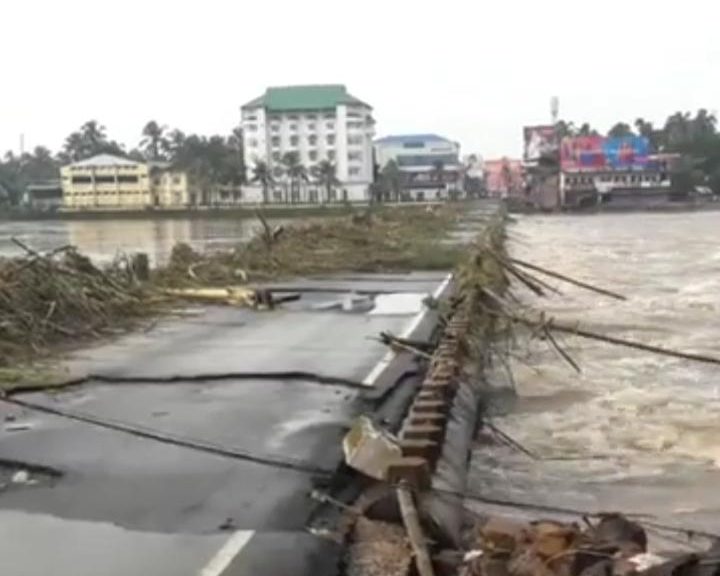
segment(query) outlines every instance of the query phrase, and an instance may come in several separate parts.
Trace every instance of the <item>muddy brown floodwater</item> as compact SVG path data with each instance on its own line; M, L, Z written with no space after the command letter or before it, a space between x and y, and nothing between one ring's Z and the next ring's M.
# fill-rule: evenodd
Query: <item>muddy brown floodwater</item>
M258 219L225 218L125 219L120 218L111 220L102 219L92 220L50 220L7 222L0 222L0 256L14 256L23 253L11 240L14 236L38 251L51 250L67 244L73 244L96 262L108 262L120 253L147 252L153 263L163 263L169 256L173 246L180 242L187 243L197 250L201 251L229 249L241 242L250 239L260 226ZM288 219L270 219L269 224L274 225L287 223Z
M542 342L521 343L515 351L519 358L511 360L518 397L499 393L493 404L495 424L541 458L537 461L503 447L478 446L473 459L472 489L492 497L591 510L618 510L653 514L664 522L720 533L720 366L659 356L565 336L561 340L584 371L578 375ZM541 300L529 294L521 294L526 303L543 307L552 316L625 338L720 357L720 212L521 217L510 228L512 255L627 295L627 302L608 299L552 281L564 294Z

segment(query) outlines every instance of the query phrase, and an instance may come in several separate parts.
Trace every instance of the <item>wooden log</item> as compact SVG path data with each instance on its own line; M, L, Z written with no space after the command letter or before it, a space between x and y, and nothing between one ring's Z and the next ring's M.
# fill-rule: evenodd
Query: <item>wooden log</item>
M434 576L434 572L430 558L424 534L419 520L419 516L416 508L411 490L406 484L401 483L397 490L398 501L402 518L414 555L415 561L419 576Z

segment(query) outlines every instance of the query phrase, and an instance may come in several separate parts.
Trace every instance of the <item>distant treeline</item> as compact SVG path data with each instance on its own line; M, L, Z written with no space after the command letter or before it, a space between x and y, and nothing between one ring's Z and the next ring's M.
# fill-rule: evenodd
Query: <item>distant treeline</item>
M720 134L717 130L717 117L705 109L700 109L694 115L688 112L678 112L668 117L663 126L657 127L642 118L636 119L632 125L624 122L618 122L607 132L607 136L614 137L637 135L647 138L653 150L662 153L678 153L683 155L675 178L687 188L694 186L709 186L716 194L720 194ZM556 125L560 137L602 135L587 122L578 126L572 122L561 120Z
M62 165L98 154L105 153L126 157L138 161L150 161L167 162L176 168L186 170L203 187L218 185L240 184L244 181L243 148L242 132L238 127L228 136L213 135L209 137L192 134L188 135L177 129L170 130L154 121L148 122L143 129L137 147L128 150L116 141L109 138L105 127L94 120L90 120L68 136L61 150L54 154L45 146L38 146L31 152L20 155L8 151L0 161L0 203L18 204L28 183L59 178L59 170Z

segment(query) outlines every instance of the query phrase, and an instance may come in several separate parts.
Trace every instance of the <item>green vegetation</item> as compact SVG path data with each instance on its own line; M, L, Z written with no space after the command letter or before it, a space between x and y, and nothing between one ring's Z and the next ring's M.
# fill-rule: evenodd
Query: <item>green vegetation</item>
M455 208L445 207L430 211L419 207L379 208L372 212L356 212L348 217L319 221L266 232L229 252L203 255L195 252L187 245L176 245L168 265L155 271L154 278L157 284L171 286L196 286L236 284L246 277L251 283L269 280L343 271L370 272L403 272L413 270L451 270L463 253L463 247L447 242L448 234L457 215Z
M124 146L109 138L105 127L95 120L90 120L66 138L63 148L56 155L44 147L37 147L32 152L18 155L8 151L0 162L0 204L19 205L26 186L33 182L59 179L59 170L62 165L103 153L126 157L138 161L164 162L187 172L198 183L201 193L206 195L213 186L236 186L244 182L243 145L242 131L237 127L227 136L214 135L209 137L192 134L188 135L177 129L171 131L152 119L143 127L137 149L126 150Z

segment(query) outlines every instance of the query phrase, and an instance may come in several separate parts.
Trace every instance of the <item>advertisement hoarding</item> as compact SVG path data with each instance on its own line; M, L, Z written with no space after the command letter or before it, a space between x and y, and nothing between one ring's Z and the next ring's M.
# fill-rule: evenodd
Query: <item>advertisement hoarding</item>
M643 169L647 167L649 152L649 143L647 138L635 136L631 136L616 138L606 138L599 136L585 136L581 137L567 137L562 140L560 152L561 167L563 171L579 171L626 170Z
M537 161L543 156L553 155L557 153L558 145L555 128L550 125L544 126L531 126L523 128L524 146L524 162L533 162Z

